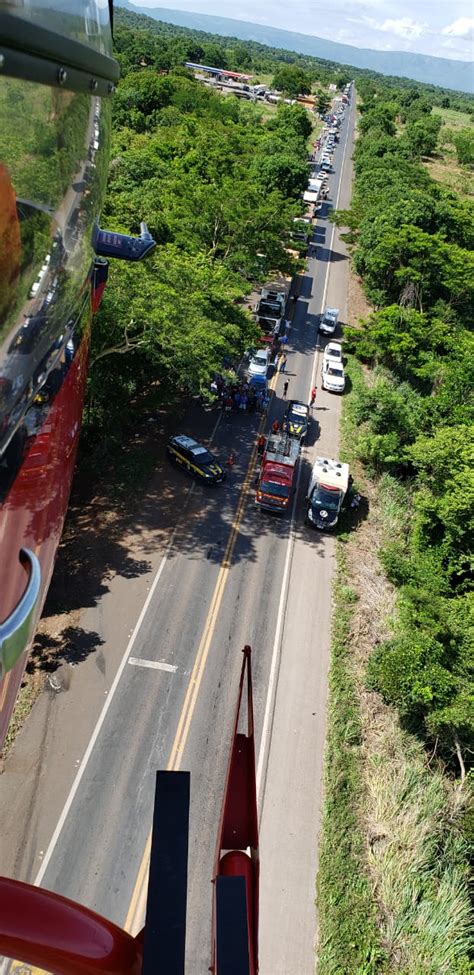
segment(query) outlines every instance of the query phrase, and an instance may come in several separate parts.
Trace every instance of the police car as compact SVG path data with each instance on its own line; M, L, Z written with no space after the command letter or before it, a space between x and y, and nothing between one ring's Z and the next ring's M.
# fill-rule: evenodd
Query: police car
M300 440L302 442L307 432L309 420L309 408L307 404L295 400L291 400L283 421L283 430L293 437Z
M209 450L193 438L184 435L172 436L168 441L166 450L171 461L181 466L191 474L208 484L215 484L224 480L226 476L224 469Z

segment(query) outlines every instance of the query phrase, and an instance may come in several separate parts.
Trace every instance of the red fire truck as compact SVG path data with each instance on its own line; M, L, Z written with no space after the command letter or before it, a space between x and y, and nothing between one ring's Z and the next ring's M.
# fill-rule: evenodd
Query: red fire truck
M285 433L276 433L269 436L263 456L257 484L256 497L256 503L261 507L272 511L283 512L289 509L296 467L300 449L299 441Z

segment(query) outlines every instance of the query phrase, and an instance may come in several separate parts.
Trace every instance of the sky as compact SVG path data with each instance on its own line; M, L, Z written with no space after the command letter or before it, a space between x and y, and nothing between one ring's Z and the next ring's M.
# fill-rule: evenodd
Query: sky
M398 0L134 0L141 6L164 7L226 17L314 35L354 46L386 51L401 50L460 60L472 60L474 52L474 3L469 0Z

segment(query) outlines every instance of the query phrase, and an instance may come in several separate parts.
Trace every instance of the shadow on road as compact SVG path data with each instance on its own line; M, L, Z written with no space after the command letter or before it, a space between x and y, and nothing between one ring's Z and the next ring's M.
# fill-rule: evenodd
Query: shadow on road
M318 260L324 263L334 263L343 261L347 261L347 255L335 251L328 248L323 247L316 243L317 251L316 255Z
M69 626L62 630L59 636L55 638L43 633L37 634L26 668L28 673L39 671L50 673L54 672L63 664L76 665L87 658L90 654L95 652L104 642L98 633L92 631L88 632L77 626Z
M320 437L321 432L320 427L319 421L315 415L315 411L313 408L311 420L309 425L305 440L305 447L312 447L317 442ZM309 479L309 472L308 477Z
M299 298L311 298L312 295L313 279L312 275L305 273L301 278L301 284L299 294Z

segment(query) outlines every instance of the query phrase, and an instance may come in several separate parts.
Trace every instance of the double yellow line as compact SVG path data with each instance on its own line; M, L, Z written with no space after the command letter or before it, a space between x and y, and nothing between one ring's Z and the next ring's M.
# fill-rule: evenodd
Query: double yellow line
M257 449L254 445L241 491L238 504L221 564L203 632L189 681L178 724L167 765L167 771L177 771L180 767L190 728L224 593L231 565L233 553L238 536L247 498L254 474L257 454ZM147 895L147 880L150 858L152 837L150 832L144 850L124 926L126 930L133 934L137 933L144 921ZM274 392L277 379L276 371L270 383L270 390ZM263 416L258 431L258 436L262 433L265 423Z

